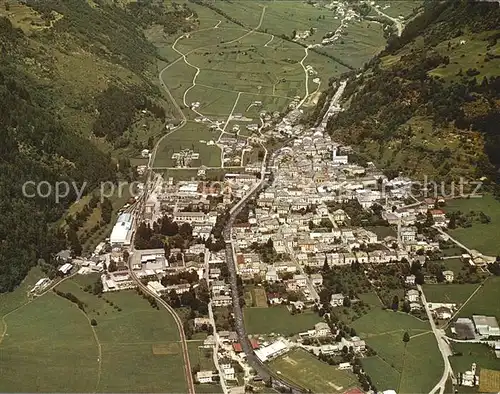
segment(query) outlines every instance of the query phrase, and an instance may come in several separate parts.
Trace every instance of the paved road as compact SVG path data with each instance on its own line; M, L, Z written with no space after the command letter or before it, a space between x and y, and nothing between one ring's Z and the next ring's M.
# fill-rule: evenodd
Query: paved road
M432 330L434 334L440 351L443 359L444 365L444 370L442 376L440 380L430 392L429 394L436 394L434 393L444 394L445 390L446 383L451 374L453 377L453 371L448 357L452 355L452 352L445 338L446 337L444 332L436 327L432 314L429 307L424 293L421 286L417 285L419 291L421 296L421 301L425 308L429 321Z
M141 282L132 268L132 259L129 257L128 266L129 272L133 280L143 292L155 298L157 302L167 310L173 317L180 335L180 340L184 361L185 375L188 388L188 394L196 394L195 390L193 377L190 362L188 349L182 320L171 306L155 293L151 291L148 287ZM135 231L131 241L131 249L130 247L131 255L134 251L134 246ZM135 224L140 223L140 211L135 220Z
M266 148L262 167L260 180L251 189L230 211L230 217L223 231L223 235L226 242L226 262L230 276L229 279L232 293L233 311L235 318L235 326L239 341L246 356L248 364L255 370L260 377L266 381L271 379L274 387L285 387L291 390L292 393L306 393L305 389L291 384L285 381L274 373L270 368L259 360L256 356L249 341L244 322L243 311L239 303L236 264L236 260L231 235L232 226L236 217L246 204L248 200L261 190L265 184L265 173L268 166L268 153Z
M404 27L402 23L399 19L395 18L392 17L386 14L379 9L375 7L372 7L378 14L385 17L393 22L394 22L395 25L397 29L397 33L398 37L400 37L402 33Z

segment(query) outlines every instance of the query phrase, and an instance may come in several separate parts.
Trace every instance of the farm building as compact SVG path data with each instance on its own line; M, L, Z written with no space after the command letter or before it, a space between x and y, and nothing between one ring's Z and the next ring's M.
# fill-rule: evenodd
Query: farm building
M497 321L495 317L491 316L473 315L473 319L475 328L477 332L481 335L488 336L500 336L500 328Z
M70 263L66 263L60 267L58 271L63 273L65 275L72 269L73 265Z

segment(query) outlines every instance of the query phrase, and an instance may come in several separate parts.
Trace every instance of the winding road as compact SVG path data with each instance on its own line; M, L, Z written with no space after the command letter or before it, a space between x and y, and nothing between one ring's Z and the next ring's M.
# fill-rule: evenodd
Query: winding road
M392 21L395 25L397 29L397 33L398 37L400 37L403 31L404 27L403 23L398 19L390 16L381 11L380 9L376 7L372 7L378 14Z

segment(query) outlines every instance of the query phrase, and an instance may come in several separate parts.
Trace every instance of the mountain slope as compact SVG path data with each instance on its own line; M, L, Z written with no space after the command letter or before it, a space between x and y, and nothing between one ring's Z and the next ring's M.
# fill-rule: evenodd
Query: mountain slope
M0 209L2 213L0 224L0 293L12 290L41 257L50 268L53 254L68 245L66 234L53 226L77 197L73 185L89 193L103 181L116 179L116 165L108 152L119 147L131 147L137 150L144 146L130 130L143 111L156 120L159 128L164 128L163 121L169 115L156 86L156 50L146 39L143 30L153 25L158 26L167 34L190 28L194 20L186 20L192 14L188 8L180 6L164 7L161 1L136 2L132 3L109 0L73 0L11 1L0 4ZM53 193L56 182L67 182L71 185L69 195L57 202ZM40 191L44 195L52 186L52 194L38 198L34 186L44 181Z
M428 2L424 6L424 12L409 23L400 38L392 36L385 50L368 64L361 74L352 73L344 96L346 109L328 124L327 130L334 138L352 146L362 158L373 161L394 173L401 171L409 175L418 176L428 175L431 180L449 182L458 178L475 179L482 177L495 180L500 158L496 153L500 145L500 136L497 126L500 122L500 45L496 42L500 34L500 11L498 3L464 1Z

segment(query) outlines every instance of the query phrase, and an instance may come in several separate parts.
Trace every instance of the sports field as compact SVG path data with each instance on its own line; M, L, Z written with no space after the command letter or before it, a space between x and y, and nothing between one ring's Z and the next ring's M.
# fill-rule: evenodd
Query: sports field
M442 371L442 359L433 334L428 323L406 314L376 308L353 322L352 326L360 337L365 340L368 345L377 352L376 356L362 359L363 368L369 374L379 391L392 389L399 393L428 392L440 378ZM406 330L410 335L410 341L405 345L402 338Z
M272 333L284 335L288 335L297 334L313 328L315 324L321 321L317 314L310 312L299 313L294 315L291 314L286 307L281 306L266 308L244 308L244 317L247 330L249 334L270 334Z
M494 256L500 254L500 244L498 241L498 234L500 231L500 202L489 195L485 195L481 198L459 199L453 200L447 203L445 210L448 212L459 211L463 213L467 213L472 211L477 212L482 212L491 218L491 222L487 224L477 223L473 223L471 227L465 228L458 228L450 231L450 235L471 249L475 249L484 254Z
M7 316L5 320L7 331L0 345L0 385L3 391L50 392L182 392L186 389L179 337L174 321L166 311L153 309L147 301L132 291L105 294L100 298L81 289L87 282L84 277L64 281L56 288L60 291L73 293L84 305L86 314L73 303L51 291ZM90 326L90 319L97 320L97 327ZM169 379L164 378L167 370Z
M354 20L346 24L343 40L324 48L304 48L304 45L319 45L326 34L336 30L343 20L328 10L298 1L254 2L239 1L219 2L215 5L220 12L198 5L189 3L197 12L200 22L199 29L176 37L161 40L152 34L163 60L159 66L162 88L169 91L187 121L161 141L153 164L155 168L175 167L176 163L172 159L172 154L183 149L190 149L199 154L199 158L190 162L189 167L204 165L211 167L225 167L241 161L246 147L232 150L234 143L223 140L236 134L232 130L234 116L244 117L260 126L260 112L285 112L291 102L309 105L320 90L326 89L329 79L349 70L348 66L359 67L384 47L385 43L380 25L370 22ZM237 135L244 141L256 133L247 131L244 124L240 124L240 131ZM305 35L297 42L289 41L295 31ZM204 122L193 124L197 118L205 118ZM204 141L211 141L216 143L208 147ZM259 102L259 106L251 106L255 102Z
M342 393L350 388L356 387L357 383L357 379L355 375L350 372L338 370L336 367L322 362L312 355L301 349L296 349L270 362L270 366L281 376L287 380L300 386L311 390L316 393Z

